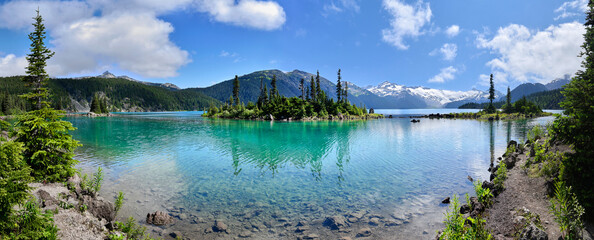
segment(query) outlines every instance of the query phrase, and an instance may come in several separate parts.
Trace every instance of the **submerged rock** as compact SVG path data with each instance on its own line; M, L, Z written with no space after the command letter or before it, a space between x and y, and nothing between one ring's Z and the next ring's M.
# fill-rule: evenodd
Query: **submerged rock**
M155 211L157 212L147 214L147 216L146 220L147 224L152 224L158 226L172 224L174 221L173 217L166 213L161 211Z
M357 237L367 237L371 236L372 233L370 228L363 228L359 230L356 236Z
M215 223L213 227L212 228L213 231L218 232L224 232L228 233L228 228L226 224L220 220L215 220Z
M344 216L336 215L338 216L327 217L324 222L323 225L328 227L332 230L339 230L343 228L348 227L349 225L346 220Z
M376 226L377 226L381 223L380 222L379 218L374 218L376 217L372 218L371 218L369 222L369 225Z
M450 197L447 197L440 202L444 204L449 204L450 202Z

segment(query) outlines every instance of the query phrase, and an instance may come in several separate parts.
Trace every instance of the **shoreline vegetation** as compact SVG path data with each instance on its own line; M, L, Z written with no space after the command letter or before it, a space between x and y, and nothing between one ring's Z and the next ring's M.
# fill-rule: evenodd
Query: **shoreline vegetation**
M341 80L341 70L339 69L337 73L338 77L336 86L337 100L328 97L328 95L320 86L320 76L318 71L315 80L313 76L307 84L305 79L301 79L299 89L302 91L300 97L286 97L279 94L276 84L276 76L272 75L271 88L268 92L268 86L264 84L263 78L261 79L260 94L256 103L250 102L246 106L240 100L239 96L240 88L237 74L233 84L233 94L226 103L222 107L210 106L203 115L203 117L213 118L252 120L268 120L272 121L277 120L287 121L298 120L308 121L323 120L362 120L383 118L384 116L380 114L368 113L366 106L357 106L348 102L348 85L342 87Z

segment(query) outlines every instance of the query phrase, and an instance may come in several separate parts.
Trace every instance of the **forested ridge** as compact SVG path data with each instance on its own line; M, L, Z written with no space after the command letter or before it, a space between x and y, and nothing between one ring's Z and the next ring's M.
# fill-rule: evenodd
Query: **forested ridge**
M50 92L50 102L53 107L73 112L80 110L81 107L88 108L91 101L95 93L100 93L106 97L109 111L167 111L190 110L200 110L214 104L220 104L219 101L202 93L190 90L170 90L156 86L151 86L140 83L119 78L103 78L92 77L79 79L56 78L48 80L48 88ZM6 115L21 112L31 108L19 95L26 93L28 89L24 87L20 76L13 77L4 77L0 78L0 111ZM77 107L75 102L71 101L71 98L82 105Z

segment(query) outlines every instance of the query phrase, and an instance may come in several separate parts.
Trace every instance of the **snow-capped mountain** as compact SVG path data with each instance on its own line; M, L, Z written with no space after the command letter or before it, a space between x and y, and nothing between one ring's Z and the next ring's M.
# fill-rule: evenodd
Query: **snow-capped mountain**
M488 101L489 92L475 89L467 91L456 91L435 89L418 86L419 87L409 87L385 81L377 86L368 87L366 90L380 97L390 97L398 99L406 97L410 102L412 98L422 102L429 108L439 108L447 106L452 108L452 102L456 105L460 105L467 102L483 102ZM497 99L503 94L496 92L495 98Z
M141 81L124 75L120 76L117 76L108 71L106 71L100 75L96 76L98 78L118 78L141 83L147 85L158 86L171 90L180 90L180 88L174 84L170 83L157 83Z

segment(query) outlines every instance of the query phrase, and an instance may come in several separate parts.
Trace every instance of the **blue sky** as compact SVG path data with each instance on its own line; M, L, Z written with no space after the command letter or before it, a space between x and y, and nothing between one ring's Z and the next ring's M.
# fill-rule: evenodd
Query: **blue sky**
M0 1L0 77L24 74L29 41L27 37L35 10L38 6L48 29L48 46L56 52L47 69L51 76L70 77L97 75L107 70L117 75L127 75L140 80L155 82L171 82L183 88L208 86L227 79L260 70L275 69L290 71L298 69L313 73L317 70L328 79L335 80L337 68L341 68L343 79L361 86L376 85L384 81L410 86L421 86L452 90L487 89L489 74L494 73L497 88L503 92L506 86L514 87L524 82L536 82L545 83L568 74L573 74L581 67L578 55L585 31L583 25L587 0L554 1L550 0L513 0L491 1L480 0L434 1L392 0L283 0L270 1L250 0L174 0L170 1L148 0L89 0L85 1Z

